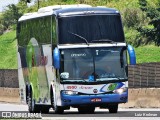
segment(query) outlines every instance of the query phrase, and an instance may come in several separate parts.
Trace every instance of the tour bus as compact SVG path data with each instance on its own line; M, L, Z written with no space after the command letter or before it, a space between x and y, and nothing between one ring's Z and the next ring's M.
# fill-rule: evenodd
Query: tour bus
M109 109L109 113L117 113L118 109L118 104L127 102L128 98L128 62L132 65L136 65L136 58L134 50L132 46L126 44L120 13L116 9L99 6L100 7L93 7L89 5L81 4L76 5L57 5L40 8L37 12L24 14L19 20L17 25L18 53L18 70L21 100L22 99L28 104L29 112L35 112L48 113L50 108L54 109L55 113L62 114L65 110L69 110L71 107L78 108L79 113L94 113L96 107ZM129 61L127 58L128 55Z

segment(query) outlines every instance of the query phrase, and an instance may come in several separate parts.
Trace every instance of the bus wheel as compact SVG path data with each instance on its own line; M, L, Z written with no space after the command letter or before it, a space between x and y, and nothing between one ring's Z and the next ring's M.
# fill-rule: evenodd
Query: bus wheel
M28 86L30 85L26 85L26 102L28 105L29 98L29 94L28 96L29 90L28 92L29 87Z
M36 112L35 111L35 100L31 100L33 99L30 97L28 99L28 108L30 113Z
M55 111L56 114L63 114L64 113L64 109L62 107L58 106L56 106Z
M78 107L78 110L80 114L93 114L95 110L95 107Z
M32 97L32 94L29 93L28 98L28 108L30 113L40 113L40 111L39 107L35 105L35 101Z
M54 109L54 97L52 92L51 95L51 105Z
M113 104L115 105L110 105L108 109L109 109L109 113L117 113L118 109L118 104Z
M30 96L26 95L26 102L28 105L29 101L29 97Z

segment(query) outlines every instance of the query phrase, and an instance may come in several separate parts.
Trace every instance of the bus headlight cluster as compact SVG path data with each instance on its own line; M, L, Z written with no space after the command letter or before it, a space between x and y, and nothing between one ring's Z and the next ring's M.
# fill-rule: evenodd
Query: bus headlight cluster
M121 94L124 92L125 92L129 89L125 87L124 88L120 88L113 91L114 93Z
M69 95L77 95L79 93L77 91L65 90L61 92L64 94Z

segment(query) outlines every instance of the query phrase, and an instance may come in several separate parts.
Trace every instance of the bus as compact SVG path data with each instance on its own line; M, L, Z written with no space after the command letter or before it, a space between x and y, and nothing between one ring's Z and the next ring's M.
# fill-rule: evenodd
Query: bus
M57 5L41 8L36 12L32 13L28 13L19 18L17 27L18 53L18 75L21 99L28 104L29 112L35 112L48 113L51 107L56 113L60 114L64 113L64 110L69 110L71 107L78 108L79 113L94 113L96 107L109 109L109 113L117 113L119 103L126 103L128 99L128 63L132 65L136 65L136 58L134 50L132 46L127 44L125 40L122 22L120 13L115 9L101 6L93 7L89 5L81 4L76 5Z

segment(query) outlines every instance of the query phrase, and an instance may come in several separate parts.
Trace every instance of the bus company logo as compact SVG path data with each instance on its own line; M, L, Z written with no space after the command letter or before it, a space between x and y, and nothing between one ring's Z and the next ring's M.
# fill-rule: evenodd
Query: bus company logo
M71 54L71 57L77 57L86 56L86 54L85 53L81 53L79 54Z
M97 93L98 91L99 90L95 89L94 88L93 93Z
M77 89L77 86L67 86L67 89Z

